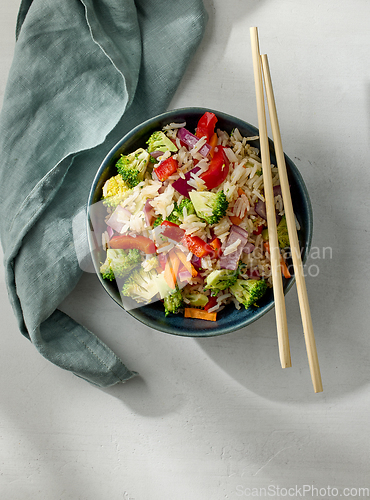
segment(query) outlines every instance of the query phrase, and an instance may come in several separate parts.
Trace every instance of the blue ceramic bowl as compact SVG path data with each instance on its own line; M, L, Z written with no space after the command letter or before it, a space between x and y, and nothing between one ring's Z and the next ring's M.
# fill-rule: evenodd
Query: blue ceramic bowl
M139 321L154 329L172 334L193 337L206 337L224 334L240 329L249 325L260 318L274 307L273 294L271 288L259 302L259 307L243 308L237 310L231 303L218 314L217 321L213 322L189 318L184 318L181 314L165 316L163 305L160 301L147 305L130 309L123 303L115 282L103 280L99 272L100 262L104 261L104 254L95 241L101 241L101 232L105 230L104 223L100 229L95 225L92 233L90 213L88 210L89 241L90 249L97 275L103 287L114 301ZM228 132L237 127L243 136L249 137L258 135L258 129L248 123L237 118L218 111L201 108L183 108L170 111L152 118L137 126L118 142L105 158L100 167L93 182L89 196L88 208L100 201L102 196L102 186L109 177L116 175L115 164L121 154L127 154L140 147L144 147L147 140L153 131L162 129L163 126L172 122L186 122L186 126L190 131L194 130L201 115L206 111L214 112L218 119L217 127ZM307 190L301 175L291 159L285 156L291 190L294 211L300 225L299 238L304 263L306 260L311 246L313 223L312 208ZM292 287L294 282L294 277L288 280L284 279L284 294ZM271 163L276 164L273 142L270 141ZM259 148L259 141L255 141L254 146Z

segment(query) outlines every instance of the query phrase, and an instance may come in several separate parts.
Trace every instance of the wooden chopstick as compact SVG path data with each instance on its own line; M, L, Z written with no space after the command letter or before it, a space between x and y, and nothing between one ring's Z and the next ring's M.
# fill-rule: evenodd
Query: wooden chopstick
M290 190L278 119L270 72L267 55L263 54L261 58L264 81L272 131L275 151L284 206L290 243L298 296L308 359L311 376L315 392L322 392L323 390L315 339L312 322L301 256Z
M273 291L274 296L278 343L280 359L282 368L291 367L291 361L287 322L280 261L280 252L278 243L276 219L271 170L268 138L267 131L265 107L260 54L257 28L253 26L250 30L252 48L253 62L259 129L261 155L263 176L264 180L264 189L269 237L270 254L272 275Z

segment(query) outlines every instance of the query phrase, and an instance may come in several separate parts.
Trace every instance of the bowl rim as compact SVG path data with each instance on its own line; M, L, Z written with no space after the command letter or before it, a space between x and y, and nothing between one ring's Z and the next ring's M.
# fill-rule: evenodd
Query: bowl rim
M92 182L88 197L86 219L88 242L91 257L96 244L93 240L92 232L90 226L90 216L89 212L96 189L103 172L107 168L116 152L133 137L142 130L164 120L170 123L171 119L181 114L201 115L207 111L213 113L220 119L244 124L247 128L254 129L258 133L258 128L242 119L224 112L204 107L182 107L169 110L149 118L137 125L125 134L108 152L101 163ZM252 317L247 317L235 325L206 329L198 328L182 331L164 323L158 324L145 318L141 311L151 305L145 305L127 310L118 296L110 293L100 274L95 258L92 258L94 268L99 280L105 291L122 309L143 324L161 332L180 336L200 338L217 336L233 332L248 326L259 319L276 306L273 297L270 303L265 305L255 312ZM301 189L307 211L308 227L306 227L306 235L302 258L302 265L306 262L312 245L313 229L313 213L312 206L308 191L302 175L293 161L284 153L289 171L293 170L293 174ZM294 274L284 286L284 296L292 288L295 282ZM270 150L274 148L272 139L268 137Z

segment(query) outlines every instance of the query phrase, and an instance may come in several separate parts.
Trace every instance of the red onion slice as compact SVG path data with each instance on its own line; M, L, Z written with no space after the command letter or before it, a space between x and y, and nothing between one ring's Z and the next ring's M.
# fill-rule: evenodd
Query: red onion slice
M187 283L191 280L192 276L190 272L186 269L184 269L178 273L178 277L181 282L185 282Z
M151 156L156 159L160 156L161 156L165 153L162 151L154 151L150 153Z
M266 207L265 202L264 202L261 200L259 200L256 204L254 208L255 211L257 215L258 215L265 220L267 220ZM277 214L276 215L276 224L278 225L281 219L281 216Z
M273 187L273 191L274 197L278 196L279 195L281 196L282 195L281 186L279 185L277 185Z
M156 218L155 212L154 209L151 204L150 201L152 201L151 199L147 199L143 209L145 220L147 226L152 226L153 223Z
M248 239L249 235L247 231L239 226L237 225L232 225L231 227L231 231L237 232L239 235L246 239Z
M257 214L258 215L264 219L267 220L266 207L265 202L264 202L261 200L259 200L254 207L254 209Z
M114 233L114 231L112 227L111 226L107 226L107 231L109 239L112 238L112 237Z
M172 183L173 188L177 190L179 193L188 198L189 198L189 192L195 188L191 186L187 183L191 178L191 174L197 172L201 169L198 167L196 167L191 170L185 174L185 179L181 178L181 177Z
M236 250L227 255L222 255L219 261L221 269L225 269L236 270L238 266L239 261L244 248L247 243L248 237L248 232L241 228L235 225L232 225L227 240L223 243L222 248L223 253L226 248L235 243L239 239L241 243L237 246Z
M255 248L255 245L253 243L249 242L247 242L244 247L242 252L248 254L253 252Z
M131 216L132 215L130 211L120 205L118 205L110 217L107 221L107 226L109 226L113 229L119 233L120 233L123 227L126 222L124 221L123 223L120 219L126 219L128 222Z
M194 255L193 254L191 261L192 265L194 266L197 271L202 267L201 260L200 258Z
M184 128L180 128L177 133L177 137L190 148L190 149L194 147L195 145L200 139L186 129ZM200 154L204 157L206 157L211 149L211 146L207 143L205 143L199 151Z
M249 278L254 279L258 279L260 278L260 274L258 269L256 268L252 270L248 269L246 273L247 274Z

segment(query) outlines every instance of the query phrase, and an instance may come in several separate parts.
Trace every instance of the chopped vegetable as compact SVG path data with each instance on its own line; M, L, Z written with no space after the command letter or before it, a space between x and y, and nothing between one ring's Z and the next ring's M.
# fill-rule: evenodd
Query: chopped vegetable
M285 248L290 247L290 242L288 232L286 217L284 216L283 216L277 227L277 231L279 246L281 248Z
M213 257L216 258L220 258L222 254L222 250L221 249L222 245L220 240L216 236L210 243L210 245L214 251L214 253Z
M154 242L149 238L145 237L141 235L133 236L125 234L121 235L117 235L112 237L109 243L111 248L116 249L131 249L135 248L142 251L147 254L152 254L156 252L156 248Z
M218 146L210 163L208 170L201 174L200 177L205 183L208 189L212 189L218 186L224 182L228 174L229 170L229 161L224 153L224 149L222 146Z
M166 237L171 239L177 242L180 242L184 236L185 235L185 231L179 227L180 226L167 220L166 220L161 223L161 226L164 228L161 234Z
M108 218L106 222L107 226L120 233L125 223L131 219L129 218L133 215L128 210L120 205L118 205L115 209L111 216Z
M282 272L283 276L288 279L291 278L291 275L284 259L282 255L280 253L280 265ZM270 255L270 248L269 243L267 240L263 245L265 249L265 251L269 253Z
M184 198L180 203L178 206L177 212L180 219L182 220L184 216L184 209L185 207L186 211L187 216L191 215L195 213L195 210L193 204L189 198Z
M256 230L253 231L254 236L255 235L257 235L261 234L264 228L264 225L262 224L258 226Z
M156 152L159 151L164 152L168 151L173 152L179 151L178 150L177 146L167 137L163 131L155 131L149 138L147 142L148 147L147 149L148 153Z
M111 281L117 278L121 279L129 275L132 270L140 264L142 259L140 253L137 249L124 250L120 249L108 249L106 255L105 263L101 264L100 271L103 278Z
M180 291L178 287L176 287L175 291L167 295L164 299L165 316L167 316L172 313L173 314L177 314L180 308L182 308L183 304L183 300L181 290Z
M197 144L200 139L186 129L184 128L180 128L177 133L177 137L191 149ZM209 144L205 143L199 150L199 154L201 154L205 158L208 154L211 148Z
M217 305L217 300L216 296L210 296L208 301L206 305L204 306L204 310L207 311Z
M232 224L237 225L239 225L243 220L244 219L234 215L229 215L229 218L232 223Z
M266 207L265 202L261 200L259 200L256 204L254 208L255 212L262 218L266 220L267 220Z
M114 208L126 198L131 192L127 185L120 174L119 174L108 179L105 183L103 187L103 202L105 206Z
M158 178L162 182L166 180L173 174L177 171L178 167L178 163L176 159L171 156L171 157L168 158L161 161L154 169L154 171Z
M214 133L211 138L209 142L211 149L209 153L210 158L213 158L215 151L215 147L217 146L218 138L217 133Z
M289 238L287 225L286 218L284 215L277 226L277 232L279 247L283 249L284 248L286 248L290 246L290 242ZM269 241L268 230L267 228L262 231L263 239L265 241Z
M243 248L243 253L248 254L252 253L254 251L255 247L255 245L253 243L249 242L247 242Z
M198 236L185 235L183 241L185 245L193 254L200 258L204 257L212 253L213 251L212 247Z
M217 316L217 312L214 312L210 313L204 310L193 308L185 308L184 315L185 318L193 318L206 320L211 321L216 321Z
M190 199L194 207L196 213L198 217L204 220L211 225L216 224L225 216L228 206L228 202L226 196L222 190L216 193L205 191L196 191L194 190L189 192Z
M143 210L145 218L145 221L147 226L151 226L156 218L154 209L150 202L153 200L147 199L144 206Z
M175 249L176 252L178 257L185 268L191 275L191 277L195 277L199 274L198 273L190 261L188 261L185 254L179 249Z
M194 292L190 293L185 293L184 297L191 307L204 307L208 302L208 296L199 292Z
M121 291L122 295L129 297L139 303L144 303L148 302L155 297L158 293L158 287L156 283L156 279L158 274L154 269L148 272L145 271L141 268L136 268L133 272L128 278Z
M291 274L285 261L284 257L281 254L281 258L280 262L282 270L282 271L284 278L288 279L291 278Z
M239 261L242 254L243 250L248 240L248 232L236 225L232 225L228 237L226 241L222 247L223 254L220 260L220 268L225 269L236 270L238 267ZM230 252L229 248L234 248L234 250ZM239 239L239 245L237 243Z
M121 174L122 178L128 187L131 188L135 187L137 184L143 180L150 158L150 154L141 147L134 152L127 155L122 155L116 164L117 171Z
M200 139L205 136L208 143L214 134L215 126L218 120L215 114L210 112L205 112L203 116L199 119L196 130L196 137Z
M217 295L219 291L224 290L230 287L236 282L238 275L237 271L226 269L213 270L208 276L207 275L205 290L211 289L213 295Z
M189 184L188 183L189 180L191 180L192 173L196 173L201 169L198 167L194 167L194 168L186 173L183 178L180 177L172 183L173 188L177 191L182 195L188 198L189 198L189 191L193 190L195 188Z
M265 293L267 289L267 283L263 280L248 279L248 280L241 279L237 279L235 283L229 288L230 292L234 295L237 300L247 308L254 305Z

